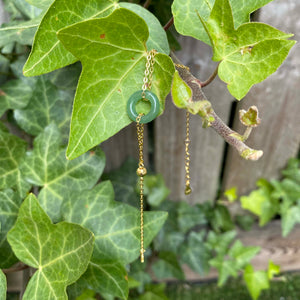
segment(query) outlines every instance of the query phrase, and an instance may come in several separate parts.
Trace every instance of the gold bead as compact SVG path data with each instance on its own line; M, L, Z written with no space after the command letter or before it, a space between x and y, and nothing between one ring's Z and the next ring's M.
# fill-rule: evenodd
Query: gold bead
M185 190L185 195L187 195L191 194L192 190L190 186L191 185L186 185Z
M144 177L147 173L147 169L144 167L139 167L136 172L138 176L142 177L143 175Z

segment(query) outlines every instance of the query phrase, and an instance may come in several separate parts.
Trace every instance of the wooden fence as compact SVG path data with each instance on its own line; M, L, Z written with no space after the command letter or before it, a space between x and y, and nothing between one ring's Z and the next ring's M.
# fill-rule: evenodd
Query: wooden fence
M258 107L262 121L260 126L254 130L250 138L247 142L252 148L264 150L264 156L257 162L245 161L211 129L202 129L200 117L191 117L191 173L193 192L189 197L184 196L184 180L185 176L184 163L185 112L174 107L170 98L166 99L166 112L155 121L152 130L146 130L146 136L155 135L145 141L146 147L149 151L145 163L149 163L149 152L156 172L162 173L171 192L170 198L176 201L184 198L191 203L198 203L208 200L214 200L219 190L224 190L233 186L237 187L240 194L248 193L255 187L255 183L258 178L263 177L270 179L280 177L280 170L286 165L288 158L297 156L299 150L300 136L300 53L299 44L295 45L287 59L277 72L265 81L253 87L250 92L242 102L237 103L228 92L226 86L217 79L210 85L204 89L207 98L211 101L216 112L227 124L232 125L233 129L242 133L244 129L238 119L238 111L254 104ZM291 32L295 34L295 39L299 41L300 33L300 2L296 0L276 0L260 10L258 20L272 25L286 32ZM212 54L210 48L202 43L187 37L182 37L180 41L182 45L182 50L176 54L185 64L189 66L193 74L202 80L206 79L216 67L211 61ZM106 153L107 161L106 170L118 168L128 156L137 157L137 146L135 125L131 125L107 141L103 143L102 147ZM20 284L22 273L13 276L10 290L14 290ZM0 0L0 24L4 17L3 11ZM280 228L276 232L272 229L269 234L276 234L280 240ZM268 239L262 235L262 244ZM298 269L300 260L296 260L299 264L293 263ZM254 239L260 244L259 237ZM267 261L264 256L260 261Z
M153 155L156 172L162 173L171 192L170 198L174 200L187 199L191 204L215 199L219 189L224 190L231 187L237 186L239 194L245 194L254 189L256 180L262 177L270 179L280 177L280 170L286 165L288 158L297 156L299 150L300 136L300 53L299 44L296 44L287 59L277 72L263 82L254 86L243 101L238 102L232 98L225 85L218 79L203 89L206 95L221 118L239 132L243 134L244 128L239 121L238 115L239 109L248 109L252 104L257 106L262 120L261 125L253 131L247 144L256 149L264 150L264 156L256 162L246 161L240 157L234 149L226 145L222 138L211 129L203 129L201 125L201 118L193 116L191 120L191 173L193 192L189 197L184 196L184 180L185 176L184 163L185 112L175 108L170 98L167 99L165 113L156 120L154 126L154 144L149 148L154 149ZM299 41L300 33L300 2L296 0L276 0L260 10L257 17L259 21L268 23L286 32L291 32L295 34L295 39ZM187 37L181 37L182 50L177 54L184 64L188 65L194 75L203 80L211 74L215 67L211 60L212 54L210 48L202 43ZM136 139L134 126L130 126L108 141L102 144L107 156L107 170L117 168L129 154L137 156Z

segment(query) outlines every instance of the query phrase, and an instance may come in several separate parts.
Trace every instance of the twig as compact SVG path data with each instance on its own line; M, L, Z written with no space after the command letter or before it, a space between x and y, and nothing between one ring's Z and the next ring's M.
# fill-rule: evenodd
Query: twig
M167 31L174 23L174 18L172 17L164 26L164 30Z
M214 80L218 73L218 66L217 66L213 73L212 73L208 79L201 83L201 87L204 87L208 85Z
M29 266L24 264L22 264L18 265L18 266L6 269L2 269L3 273L6 274L20 271L24 270L28 268L29 268Z
M143 7L146 8L148 8L150 5L152 1L153 0L148 0L144 3Z
M240 134L229 128L222 120L214 111L211 106L208 109L199 113L203 119L204 123L213 128L218 134L224 138L226 142L233 146L239 153L242 157L248 160L257 160L263 155L263 151L253 149L247 146L243 141ZM202 90L202 85L200 81L194 76L190 73L189 69L181 68L177 68L180 76L192 90L192 101L205 101L209 103L205 95ZM170 53L171 57L175 64L182 65L181 61L177 58L173 52Z

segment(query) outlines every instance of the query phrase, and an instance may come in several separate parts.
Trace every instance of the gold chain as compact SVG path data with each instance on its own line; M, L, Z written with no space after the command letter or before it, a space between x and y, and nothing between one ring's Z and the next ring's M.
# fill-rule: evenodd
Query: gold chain
M179 68L185 69L189 71L190 69L190 68L184 65L180 64L175 64L176 67Z
M148 90L146 89L151 90L153 74L155 60L155 56L157 52L157 51L153 49L147 54L147 60L146 67L143 80L142 93L142 98L145 99L145 91Z
M190 137L190 114L187 110L186 112L186 130L185 149L185 174L186 172L185 179L185 194L187 195L191 194L192 190L190 184L190 155L189 151Z
M185 194L187 195L191 194L192 190L190 184L190 155L189 151L190 137L190 114L187 109L186 114L186 129L185 148ZM189 71L190 70L189 67L186 66L181 64L175 64L176 67L179 68L185 69Z
M137 172L137 174L140 178L139 182L140 190L140 257L142 264L144 261L144 254L146 250L144 248L144 177L147 173L147 170L144 165L143 147L144 143L144 124L140 122L143 114L139 114L136 120L137 126L137 134L139 153L139 162ZM155 60L156 50L151 50L147 56L147 60L145 74L143 81L142 91L142 98L145 99L145 92L147 89L151 89L153 74Z

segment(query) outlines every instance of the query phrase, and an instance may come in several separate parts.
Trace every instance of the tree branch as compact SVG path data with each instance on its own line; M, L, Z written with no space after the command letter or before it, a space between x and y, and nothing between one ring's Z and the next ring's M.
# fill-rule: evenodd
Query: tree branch
M219 64L214 71L210 76L208 79L201 83L201 87L204 87L208 85L214 80L218 73L218 68Z
M24 270L28 268L29 268L29 266L22 263L18 264L17 266L9 268L10 269L2 269L3 273L6 274L20 271Z
M143 7L146 8L148 8L150 5L152 1L153 0L148 0L144 3Z
M165 27L163 27L166 32L174 23L174 18L173 17L163 26Z
M201 110L199 113L203 120L203 124L207 127L212 127L218 134L224 138L226 142L233 146L244 159L251 160L257 160L263 155L263 151L253 149L249 147L244 143L241 135L228 127L222 120L214 111L202 90L202 86L200 80L193 76L188 68L183 68L179 66L175 66L180 76L192 90L192 101L194 102L199 101L208 102L209 106L205 105L205 110ZM175 63L175 64L182 65L181 61L177 58L173 52L171 52L171 57Z

